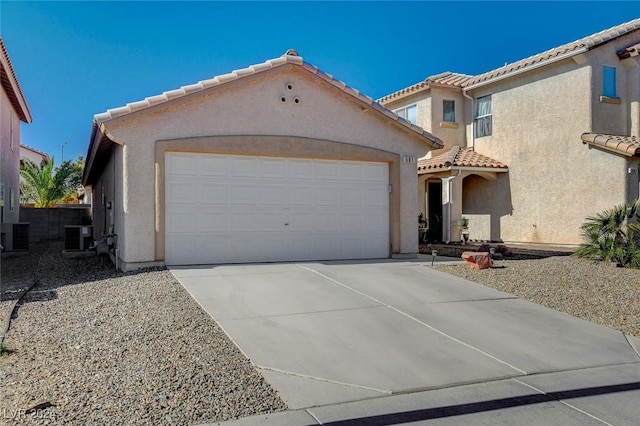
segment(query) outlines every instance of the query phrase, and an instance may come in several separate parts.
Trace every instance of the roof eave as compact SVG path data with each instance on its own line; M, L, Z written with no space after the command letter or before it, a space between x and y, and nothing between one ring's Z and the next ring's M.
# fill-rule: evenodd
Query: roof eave
M0 39L0 48L1 52L0 57L1 65L9 83L9 87L4 87L6 92L8 88L8 93L10 100L12 96L16 100L18 108L17 112L21 121L28 123L32 123L32 116L25 99L19 84L9 57L1 37Z
M235 71L227 75L238 73L235 78L221 78L221 76L214 77L211 81L218 79L216 84L208 85L200 83L202 87L200 90L184 91L185 87L168 92L160 96L173 92L183 91L181 95L167 97L161 101L149 101L155 97L147 98L143 101L131 103L119 108L112 109L94 116L94 122L102 126L108 123L118 122L130 118L138 113L148 112L157 108L163 108L175 101L188 99L192 96L198 96L205 92L215 88L224 87L228 84L247 78L275 70L287 65L301 70L317 77L339 90L358 104L365 110L371 109L394 122L398 126L404 130L408 130L414 135L419 137L428 145L435 150L441 148L445 145L441 139L419 127L401 118L396 114L371 98L348 86L343 82L336 79L331 75L324 72L313 65L306 62L300 57L287 57L268 61L263 64L253 65L246 69ZM244 72L248 69L254 70L251 74Z
M420 93L430 90L431 84L427 83L423 86L410 91L412 86L402 89L401 90L385 96L375 101L382 105L383 105L402 100ZM422 84L418 83L414 86Z
M541 68L555 63L578 55L587 52L590 48L584 47L546 60L544 60L535 64L511 71L489 79L467 86L463 86L463 91L467 91L474 90L481 87L501 81L505 79L509 78Z
M636 157L636 156L640 157L640 148L636 148L632 151L623 150L612 147L605 145L603 145L593 141L584 141L583 139L582 143L587 145L591 148L595 148L603 150L614 154L623 155L627 157Z

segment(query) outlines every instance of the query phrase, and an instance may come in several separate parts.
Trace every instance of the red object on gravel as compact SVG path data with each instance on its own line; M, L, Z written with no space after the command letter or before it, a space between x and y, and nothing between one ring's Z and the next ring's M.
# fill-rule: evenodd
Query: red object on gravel
M491 261L490 254L486 252L463 252L461 256L470 267L480 270L485 269L489 269L491 266Z

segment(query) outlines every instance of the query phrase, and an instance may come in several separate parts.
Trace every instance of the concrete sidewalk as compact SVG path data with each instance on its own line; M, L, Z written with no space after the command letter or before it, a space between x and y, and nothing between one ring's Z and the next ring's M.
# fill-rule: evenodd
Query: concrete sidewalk
M426 260L249 265L171 268L173 273L198 302L214 317L293 411L242 419L233 424L353 424L347 420L368 424L394 424L415 421L484 424L603 424L632 424L640 415L640 339L560 313L428 268L430 256Z

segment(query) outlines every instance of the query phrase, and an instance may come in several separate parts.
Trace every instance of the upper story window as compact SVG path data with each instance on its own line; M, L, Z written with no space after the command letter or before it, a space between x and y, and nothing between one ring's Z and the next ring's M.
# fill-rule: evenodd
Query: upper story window
M603 66L603 80L602 95L606 97L613 98L617 98L617 71L615 67Z
M492 136L492 99L491 95L476 98L475 125L475 132L476 137Z
M453 100L443 100L443 121L446 122L450 123L454 123L456 122L455 111L455 101Z
M414 124L417 124L417 107L415 104L406 107L400 108L394 111L397 114L401 117Z

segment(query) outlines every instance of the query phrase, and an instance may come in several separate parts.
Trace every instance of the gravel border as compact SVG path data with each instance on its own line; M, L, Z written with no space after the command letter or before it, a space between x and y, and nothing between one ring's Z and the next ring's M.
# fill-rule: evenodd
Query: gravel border
M616 267L610 264L598 263L588 260L565 256L557 256L540 259L518 260L495 260L493 269L475 270L466 265L433 265L434 269L512 294L518 297L571 315L595 323L619 330L628 335L640 337L640 270Z
M286 410L286 405L216 323L192 298L165 268L158 268L129 273L117 273L107 260L101 258L81 259L63 259L61 243L56 243L43 259L39 282L20 304L4 343L13 352L0 358L0 418L7 424L187 424L221 421L258 414ZM8 304L15 289L28 285L33 268L43 250L34 247L28 257L2 258L2 306Z

